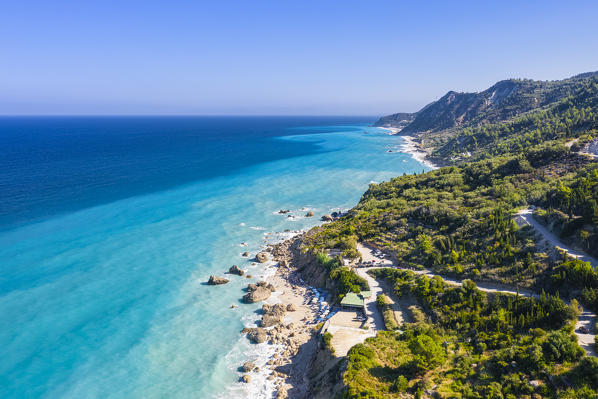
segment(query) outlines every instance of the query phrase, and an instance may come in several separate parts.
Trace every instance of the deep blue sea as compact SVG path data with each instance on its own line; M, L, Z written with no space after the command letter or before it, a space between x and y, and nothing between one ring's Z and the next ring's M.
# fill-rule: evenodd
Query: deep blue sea
M270 271L263 265L255 266L239 254L246 250L255 253L270 239L281 238L268 233L305 229L318 223L318 217L304 218L305 210L312 209L317 216L354 206L370 182L379 182L403 173L421 172L424 167L408 155L398 152L402 139L378 128L368 127L376 118L310 117L0 117L0 343L0 398L157 398L268 397L268 381L258 378L250 385L238 383L237 367L245 360L268 354L268 344L251 345L238 332L258 319L255 311L259 305L241 305L239 301L247 279L234 279L226 286L210 287L203 284L210 274L221 274L235 263L257 278ZM294 219L276 214L279 209L291 209Z

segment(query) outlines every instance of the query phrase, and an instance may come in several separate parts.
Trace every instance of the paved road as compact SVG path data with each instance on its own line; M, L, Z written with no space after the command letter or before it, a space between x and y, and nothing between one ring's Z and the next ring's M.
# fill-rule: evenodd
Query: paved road
M532 226L537 232L541 234L544 240L550 245L554 247L557 247L564 251L570 256L577 259L588 262L595 268L598 267L598 260L581 251L576 250L564 244L560 240L533 217L533 212L530 208L518 211L518 214L527 224Z
M591 332L593 332L593 327L596 322L596 316L594 313L584 310L577 320L575 330L579 345L583 348L588 356L596 356L594 345L594 333L584 334L579 331L580 327L585 326ZM359 275L364 276L369 276L373 281L373 278L367 274L367 271L383 267L399 267L391 261L387 259L379 259L372 254L372 249L359 243L357 247L364 261L375 260L378 266L374 266L356 269ZM516 288L494 283L476 282L477 288L485 292L496 292L514 294L518 294L527 297L539 298L539 294L529 290L521 289L518 292ZM445 282L457 285L462 285L462 280L452 278L439 275L427 269L412 271L416 274L425 275L429 277L438 276L442 277Z
M370 328L372 328L376 331L385 329L384 318L377 306L376 301L377 296L383 292L382 288L377 280L368 274L366 268L356 269L358 275L367 280L372 294L369 298L364 298L364 303L369 322L370 322Z

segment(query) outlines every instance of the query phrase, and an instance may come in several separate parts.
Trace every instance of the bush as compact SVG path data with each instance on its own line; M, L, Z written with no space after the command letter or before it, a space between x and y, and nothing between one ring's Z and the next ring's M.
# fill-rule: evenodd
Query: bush
M335 351L334 348L331 343L333 337L331 333L327 332L323 334L322 338L325 348L328 349L334 356Z
M544 355L548 360L558 362L578 360L583 354L583 349L578 346L576 337L563 331L557 331L549 334L546 340L543 344L542 347Z
M409 386L409 385L408 381L406 377L402 375L401 375L395 380L394 385L394 390L397 392L403 392L407 390Z
M409 343L409 347L414 356L416 367L422 371L428 371L444 363L446 359L445 353L440 343L428 335L424 334L421 334L412 338Z

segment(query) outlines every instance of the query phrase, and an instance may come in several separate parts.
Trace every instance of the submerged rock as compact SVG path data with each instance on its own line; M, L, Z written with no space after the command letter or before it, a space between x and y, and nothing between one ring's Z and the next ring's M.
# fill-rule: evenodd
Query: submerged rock
M268 261L268 254L265 252L261 252L256 255L256 259L259 263L263 263Z
M234 265L229 269L228 273L231 274L233 274L241 276L243 276L245 272L236 265Z
M228 283L229 281L228 279L212 275L209 277L208 284L211 285L220 285Z

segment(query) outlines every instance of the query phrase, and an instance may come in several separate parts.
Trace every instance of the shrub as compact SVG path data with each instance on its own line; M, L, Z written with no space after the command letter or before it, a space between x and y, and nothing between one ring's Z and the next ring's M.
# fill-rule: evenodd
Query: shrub
M397 392L402 392L406 391L409 386L409 385L408 381L406 377L402 375L401 375L395 380L394 385L394 390Z
M335 352L334 348L331 343L333 337L331 333L329 332L327 332L323 334L322 338L325 348L329 350L333 355Z
M445 359L446 359L445 352L440 343L433 338L426 334L421 334L412 338L409 343L409 347L414 356L416 367L422 371L428 371L444 363Z
M563 331L556 331L549 334L546 340L543 344L542 347L544 355L548 360L559 362L568 361L573 361L579 359L584 353L577 343L576 337Z

